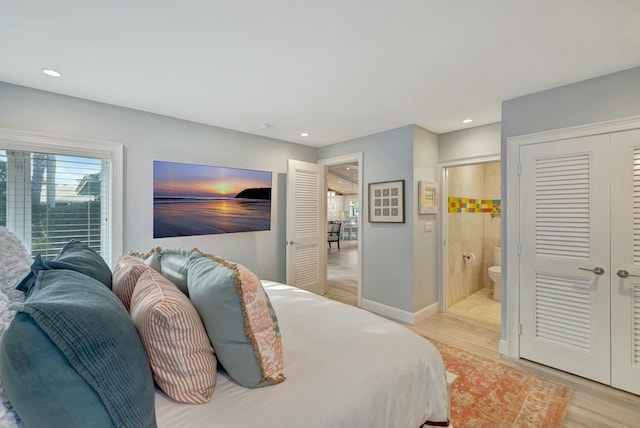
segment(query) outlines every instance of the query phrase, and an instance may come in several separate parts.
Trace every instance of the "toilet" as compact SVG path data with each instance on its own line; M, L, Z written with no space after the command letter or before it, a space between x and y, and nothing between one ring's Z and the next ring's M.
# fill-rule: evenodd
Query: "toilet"
M501 247L494 247L493 252L493 256L494 266L489 267L488 272L489 278L494 282L494 288L493 299L497 301L501 301Z

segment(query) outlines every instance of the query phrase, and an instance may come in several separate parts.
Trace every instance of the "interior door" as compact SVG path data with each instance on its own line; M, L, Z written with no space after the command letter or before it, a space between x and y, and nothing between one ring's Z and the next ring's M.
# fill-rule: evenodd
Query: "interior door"
M287 250L286 283L319 294L326 294L326 270L327 242L326 224L324 214L326 210L325 169L324 165L315 164L294 160L288 160L287 187L287 204L286 227L287 233L286 240Z
M611 247L612 259L611 271L612 285L611 291L612 325L611 343L612 349L612 385L636 394L640 394L640 129L611 134L612 154L611 200L612 204L612 243Z
M521 175L520 180L520 281L521 293L520 308L522 334L520 344L522 357L608 384L610 380L610 229L609 177L610 147L608 134L555 142L527 145L520 148Z

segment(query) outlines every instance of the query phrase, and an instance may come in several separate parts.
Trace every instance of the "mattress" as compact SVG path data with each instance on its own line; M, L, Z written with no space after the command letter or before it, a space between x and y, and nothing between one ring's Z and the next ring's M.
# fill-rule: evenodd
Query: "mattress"
M283 342L285 382L256 389L247 389L235 383L221 370L213 395L208 403L196 405L176 403L157 389L156 396L156 413L159 427L174 428L276 428L359 428L418 428L426 421L442 422L447 420L448 399L445 369L440 354L432 344L406 327L371 313L289 286L269 281L262 282L277 315Z

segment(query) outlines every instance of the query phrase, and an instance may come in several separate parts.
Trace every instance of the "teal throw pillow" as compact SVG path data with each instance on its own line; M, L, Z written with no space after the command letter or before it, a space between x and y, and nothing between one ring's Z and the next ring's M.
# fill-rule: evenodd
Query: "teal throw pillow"
M34 285L36 277L39 271L44 270L67 269L82 273L95 279L111 290L112 278L111 270L102 257L82 242L77 240L72 240L67 243L53 260L44 260L40 255L36 256L29 272L16 288L22 291L29 296Z
M161 269L160 271L162 275L178 287L184 294L188 296L187 276L188 274L188 265L192 252L185 250L164 250L161 252L160 265ZM193 257L199 257L200 253L194 253Z
M76 372L63 353L38 325L29 314L17 313L5 334L0 349L0 372L12 406L27 427L39 428L58 427L83 428L88 427L104 428L116 427L95 389Z
M154 403L154 387L149 362L132 320L119 299L101 283L72 269L40 270L26 302L10 306L18 312L0 344L0 373L8 397L19 416L30 427L81 427L106 426L147 428L156 426ZM110 419L110 425L106 423L106 414ZM96 415L93 420L89 413Z
M283 382L285 378L283 371L283 353L280 332L275 313L258 277L241 265L229 262L217 257L208 255L203 257L195 257L188 263L188 282L189 296L202 320L219 362L233 379L241 385L248 388L260 387Z

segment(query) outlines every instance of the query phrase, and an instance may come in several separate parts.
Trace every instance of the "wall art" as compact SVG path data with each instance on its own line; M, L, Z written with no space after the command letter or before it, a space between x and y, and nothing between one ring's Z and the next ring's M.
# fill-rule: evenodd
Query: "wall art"
M419 214L437 214L437 184L432 182L420 180L418 183L418 198Z
M368 221L372 223L405 223L405 180L398 180L392 181L372 183L368 184L369 192L369 212Z
M244 232L270 230L272 173L264 171L160 161L153 161L153 204L154 218L153 222L154 238Z

